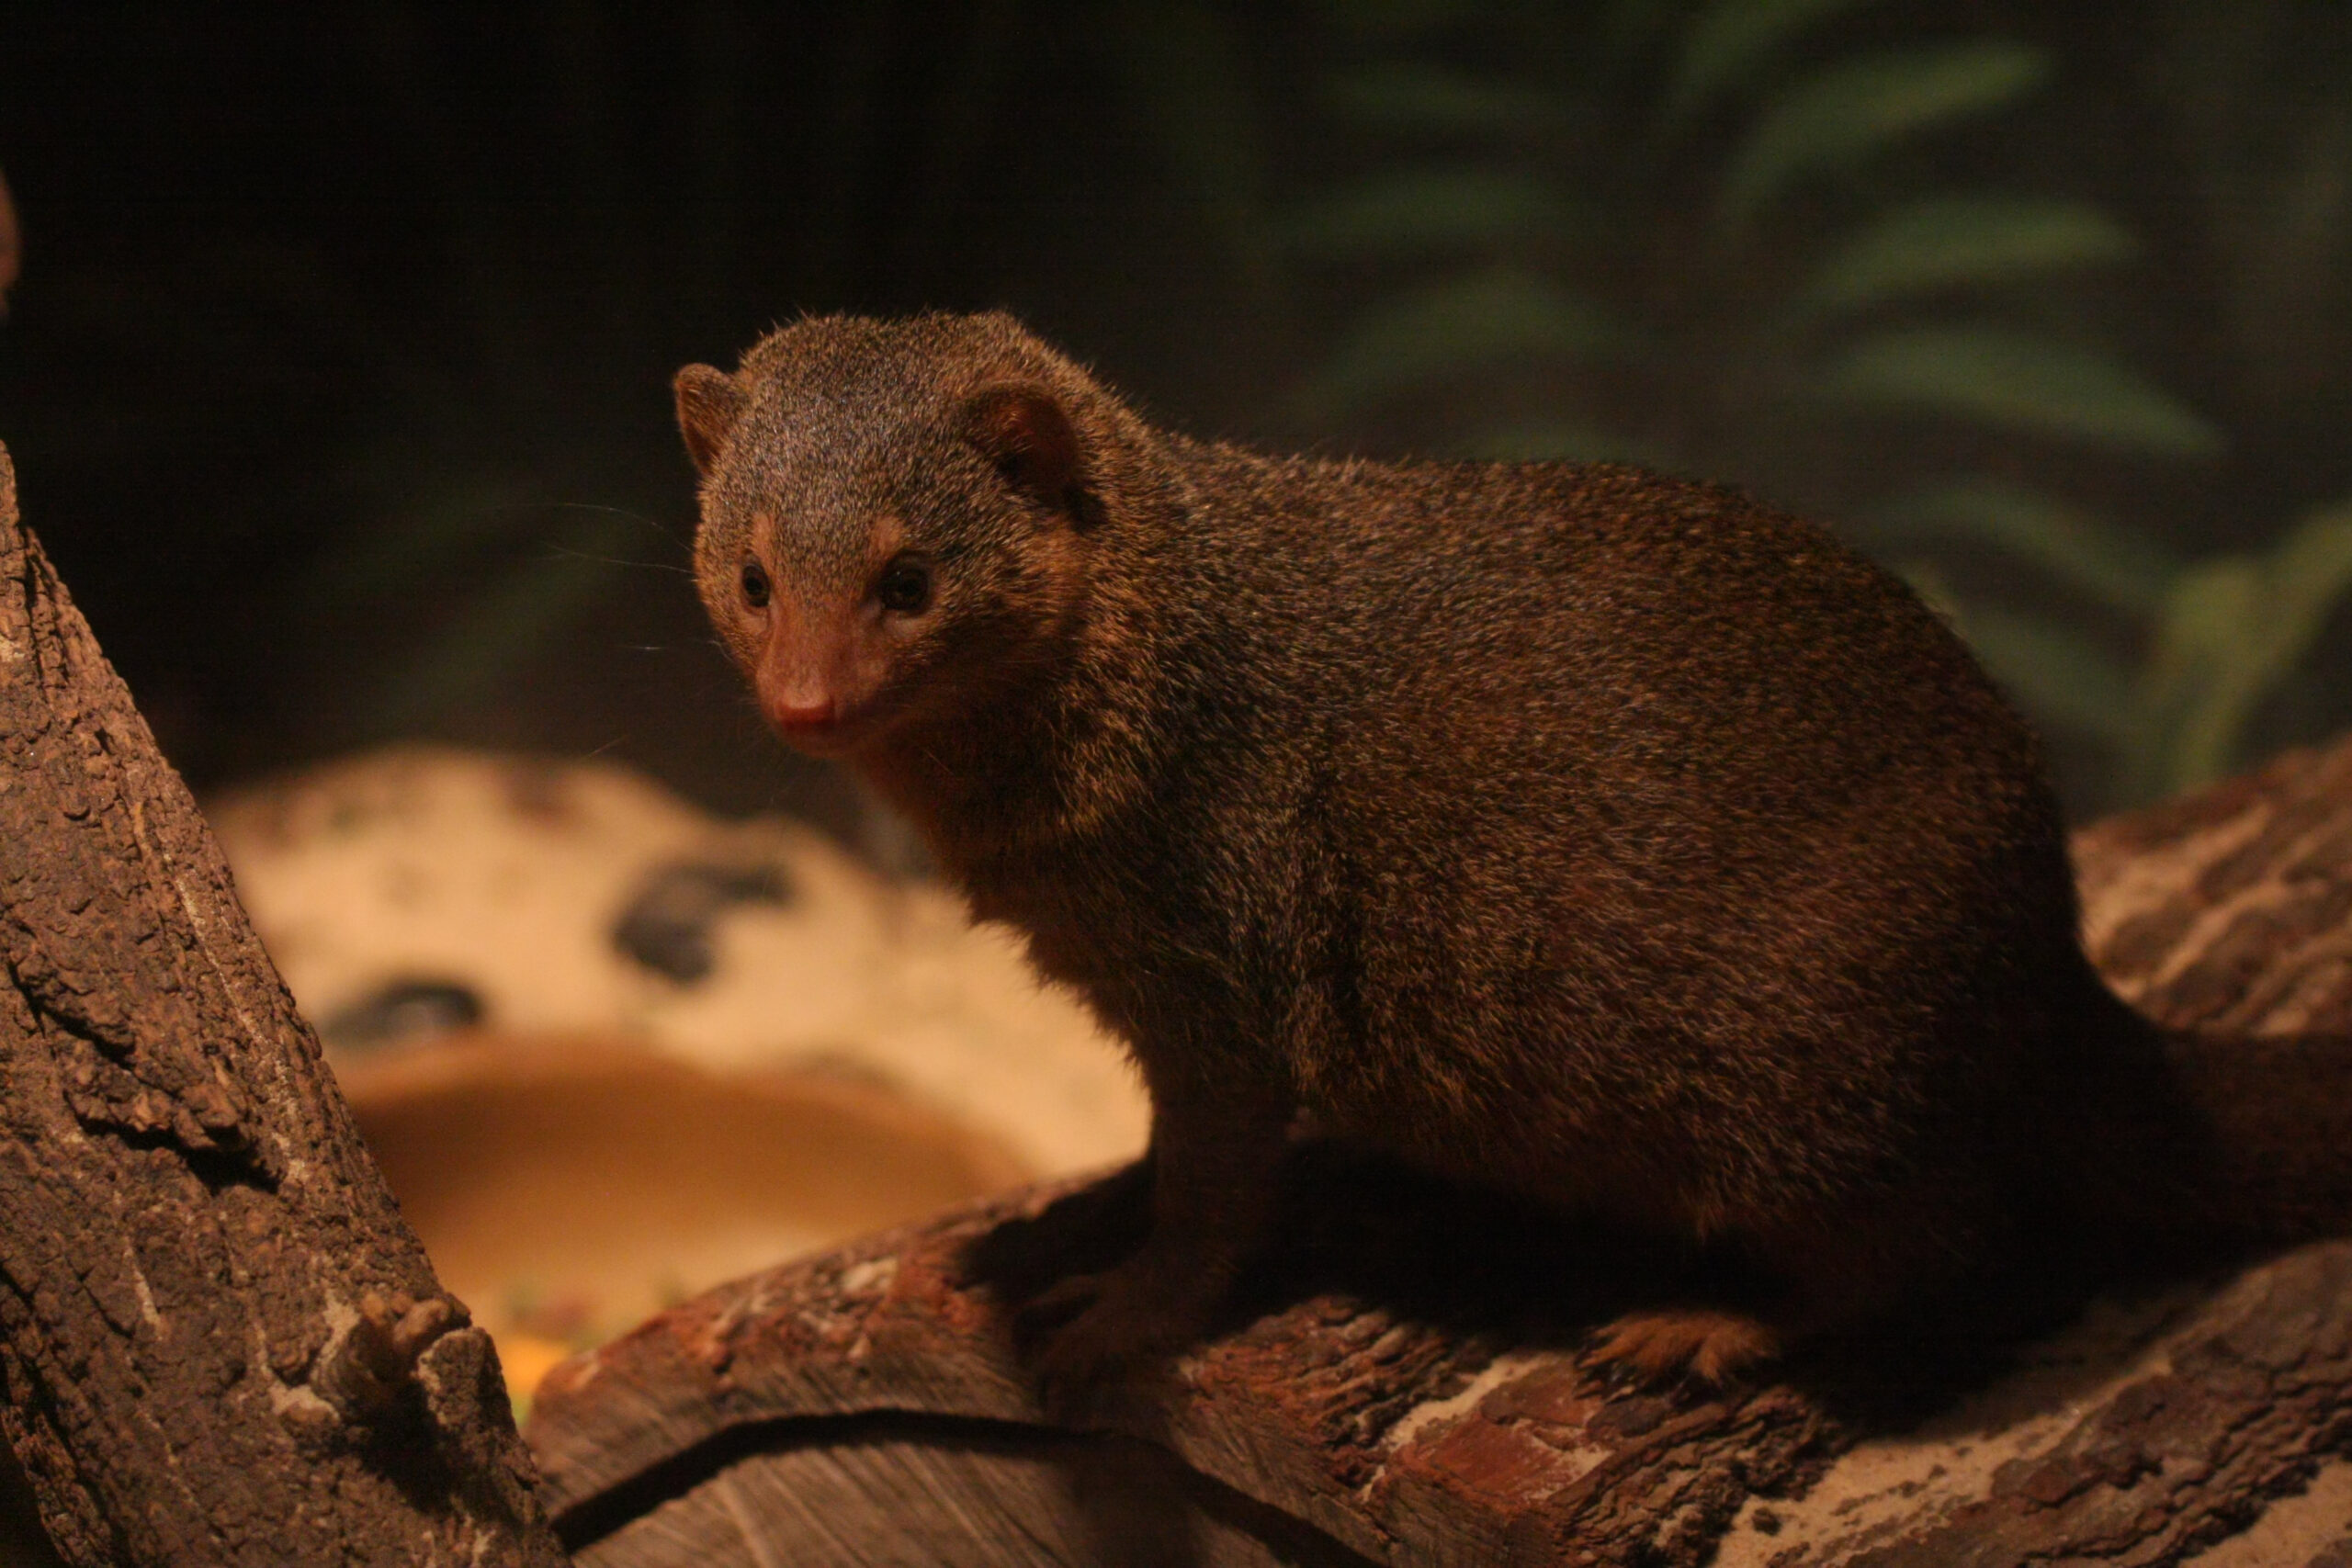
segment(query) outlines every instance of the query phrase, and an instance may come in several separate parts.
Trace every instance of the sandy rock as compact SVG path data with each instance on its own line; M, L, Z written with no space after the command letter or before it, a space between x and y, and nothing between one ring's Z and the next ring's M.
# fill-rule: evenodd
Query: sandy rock
M813 830L780 819L718 820L619 765L491 756L435 747L404 747L342 761L225 795L207 807L254 924L305 1013L322 1026L332 1058L347 1062L370 1047L370 1010L401 991L472 999L473 1022L503 1034L638 1037L655 1048L716 1070L831 1068L901 1092L968 1122L1041 1176L1128 1157L1143 1146L1148 1115L1125 1061L1072 998L1036 985L1008 932L970 927L956 897L935 886L891 884Z

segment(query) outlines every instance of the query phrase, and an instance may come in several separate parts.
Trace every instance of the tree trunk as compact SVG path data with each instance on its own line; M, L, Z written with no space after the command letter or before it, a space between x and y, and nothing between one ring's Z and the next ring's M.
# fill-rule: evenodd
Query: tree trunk
M514 1434L490 1340L443 1292L358 1139L304 1023L247 924L211 837L35 542L17 524L12 468L0 450L0 1051L6 1136L0 1143L0 1420L58 1552L70 1564L557 1563L564 1560L535 1498L532 1465Z
M714 1292L553 1372L536 1399L531 1433L559 1529L583 1565L856 1565L933 1561L1053 1564L1632 1563L1751 1568L2090 1562L2352 1566L2352 1242L2326 1242L2210 1277L2146 1283L2091 1303L2048 1275L1989 1280L1869 1342L1818 1348L1768 1385L1727 1393L1621 1387L1578 1359L1588 1327L1657 1288L1639 1248L1332 1151L1302 1151L1284 1178L1285 1236L1226 1327L1154 1387L1122 1389L1075 1427L1047 1420L1001 1335L998 1302L975 1276L1018 1294L1024 1274L1065 1266L1135 1198L1122 1182L1021 1192ZM2120 990L2166 1021L2248 1032L2352 1031L2352 741L2165 807L2089 829L2076 840L2093 953Z

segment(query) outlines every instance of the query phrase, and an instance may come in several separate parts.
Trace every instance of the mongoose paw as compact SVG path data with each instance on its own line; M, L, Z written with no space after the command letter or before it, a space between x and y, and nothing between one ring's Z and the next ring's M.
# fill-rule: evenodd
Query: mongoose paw
M1140 1286L1129 1269L1068 1277L1024 1305L1014 1324L1014 1338L1029 1359L1047 1411L1062 1416L1078 1411L1093 1390L1129 1376L1195 1338L1202 1326L1201 1315L1189 1302Z
M1717 1308L1663 1308L1628 1314L1601 1330L1590 1353L1591 1359L1631 1371L1639 1381L1655 1382L1683 1373L1717 1388L1781 1353L1781 1338L1776 1331L1757 1319Z

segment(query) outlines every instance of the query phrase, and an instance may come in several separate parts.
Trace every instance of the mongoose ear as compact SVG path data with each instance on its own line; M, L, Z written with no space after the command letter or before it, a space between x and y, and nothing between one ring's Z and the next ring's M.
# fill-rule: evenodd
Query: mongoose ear
M677 418L685 446L699 474L707 478L728 436L741 414L746 396L734 378L709 365L695 364L683 367L673 379Z
M1010 487L1046 508L1063 513L1080 527L1090 525L1101 518L1100 503L1091 490L1080 436L1067 412L1051 392L1032 384L1014 384L989 388L977 394L967 406L966 430L971 444L989 460Z

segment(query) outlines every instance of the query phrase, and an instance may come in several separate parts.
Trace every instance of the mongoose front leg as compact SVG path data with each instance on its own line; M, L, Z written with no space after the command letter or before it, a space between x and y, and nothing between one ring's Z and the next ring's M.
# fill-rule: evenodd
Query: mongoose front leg
M1144 1360L1174 1351L1199 1336L1227 1295L1240 1267L1266 1235L1272 1209L1272 1185L1293 1110L1288 1097L1234 1087L1153 1082L1151 1225L1143 1246L1111 1269L1066 1279L1033 1301L1022 1313L1023 1337L1042 1342L1034 1364L1049 1399L1057 1399L1109 1379Z

